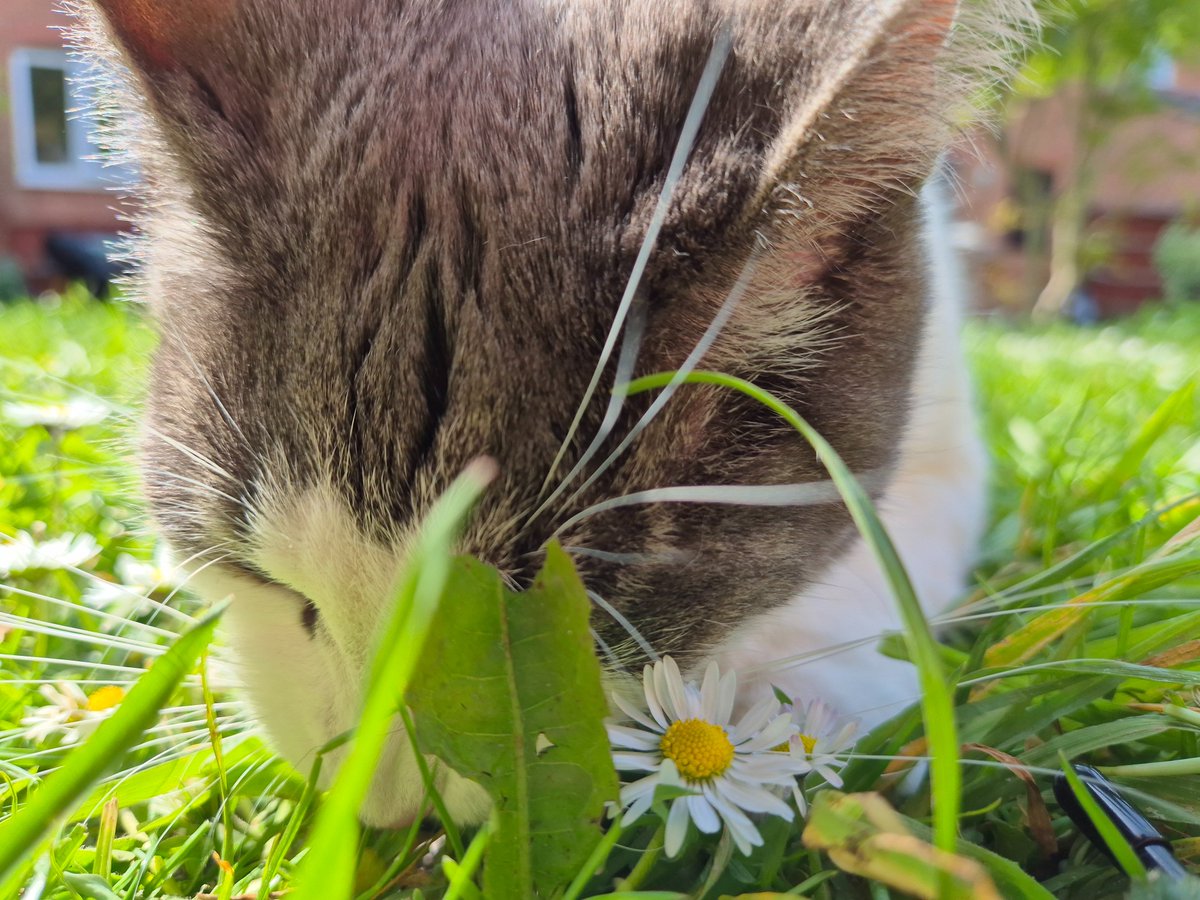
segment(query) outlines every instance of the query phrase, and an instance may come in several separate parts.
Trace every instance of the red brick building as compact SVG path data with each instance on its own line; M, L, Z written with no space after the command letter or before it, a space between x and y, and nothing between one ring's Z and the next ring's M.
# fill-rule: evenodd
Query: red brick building
M53 0L4 0L0 5L0 257L15 260L34 291L57 282L59 271L46 254L46 239L50 234L91 235L117 232L121 226L116 213L117 195L111 188L130 178L129 173L104 167L89 139L94 126L85 113L93 105L86 89L70 82L76 66L64 49L60 30L67 19L53 10Z
M1162 286L1152 260L1152 249L1162 229L1181 214L1200 211L1200 68L1164 63L1149 76L1158 100L1156 111L1122 121L1114 130L1106 132L1089 165L1093 180L1088 192L1084 290L1102 317L1129 311L1144 301L1161 297ZM1082 153L1076 121L1079 111L1076 96L1069 90L1049 98L1022 104L999 135L979 135L972 152L955 157L962 188L964 218L976 226L973 239L985 303L1013 310L1025 310L1047 278L1045 253L1030 252L1030 241L1041 241L1049 249L1048 223L1031 221L1029 208L1041 193L1045 208L1062 193Z

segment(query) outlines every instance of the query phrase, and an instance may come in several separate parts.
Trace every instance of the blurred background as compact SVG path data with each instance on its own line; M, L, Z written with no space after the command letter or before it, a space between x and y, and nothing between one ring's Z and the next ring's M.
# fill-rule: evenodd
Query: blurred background
M995 100L994 128L976 130L951 157L959 186L959 241L974 271L975 308L1088 322L1117 316L1152 301L1200 299L1200 15L1195 5L1177 0L1041 0L1044 35L1009 94ZM114 189L134 182L137 174L118 166L104 166L91 139L97 126L91 89L73 80L77 66L63 49L55 0L5 0L0 8L0 55L6 63L0 88L0 296L36 295L76 279L100 295L120 268L105 244L121 228Z

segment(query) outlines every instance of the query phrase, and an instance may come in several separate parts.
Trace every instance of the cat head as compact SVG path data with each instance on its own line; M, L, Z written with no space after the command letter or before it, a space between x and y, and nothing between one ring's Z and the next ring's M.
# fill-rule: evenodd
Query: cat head
M660 651L700 656L734 626L783 602L845 547L851 526L812 450L772 411L720 387L683 386L649 416L654 394L607 400L630 376L677 369L704 347L703 367L754 381L803 414L871 485L883 486L906 424L910 380L927 302L917 192L951 134L967 92L995 73L994 37L1005 3L965 12L950 0L407 0L98 0L79 7L85 43L109 60L122 110L117 140L135 154L144 173L138 285L161 327L142 441L143 475L156 520L205 593L235 596L228 618L249 691L275 742L296 762L353 724L362 678L414 525L471 459L490 456L499 471L460 548L526 581L551 536L571 547L588 588ZM414 815L420 792L404 742L395 743L364 817L392 823ZM741 486L802 485L794 505L724 504ZM597 610L594 627L619 658L636 663L638 646L616 616ZM718 492L650 492L702 485ZM475 803L468 787L452 805Z

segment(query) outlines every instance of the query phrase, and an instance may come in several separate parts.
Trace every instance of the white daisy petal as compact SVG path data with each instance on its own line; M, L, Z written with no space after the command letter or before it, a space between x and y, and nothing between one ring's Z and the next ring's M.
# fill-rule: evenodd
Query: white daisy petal
M745 714L734 728L730 736L731 741L736 745L752 737L768 723L779 706L778 702L772 698L766 698L754 706Z
M736 698L737 678L735 672L731 670L722 676L719 685L719 697L716 718L712 721L727 722L731 719Z
M610 724L606 727L610 743L615 746L634 750L657 751L661 740L658 736L641 730L624 726Z
M801 818L806 818L808 810L806 798L798 779L793 785L792 789L793 797L795 803L799 814Z
M772 720L754 736L739 744L739 749L752 750L763 750L772 749L786 742L795 726L790 717L781 715Z
M665 785L677 787L682 787L683 783L678 771L677 767L674 761L668 758L663 758L660 768L660 781Z
M762 813L768 813L778 816L787 820L791 820L793 816L791 809L775 795L764 789L745 786L731 780L726 780L719 789L720 794L747 812Z
M656 684L656 666L646 665L644 669L643 682L643 689L650 714L662 729L666 729L669 722L658 696Z
M617 752L612 754L615 768L622 771L653 771L657 769L661 760L656 754L629 752Z
M839 789L844 786L843 780L838 773L827 765L817 766L815 771L833 787Z
M645 796L653 796L656 788L660 781L660 775L656 772L623 786L620 791L620 802L627 805L640 799Z
M671 657L665 656L655 665L656 685L659 691L659 698L669 716L677 721L689 718L689 704L677 664Z
M664 848L668 857L672 858L677 855L683 844L686 835L689 818L688 813L687 797L680 797L673 801L668 817L666 826Z
M710 661L706 668L700 692L700 717L709 722L718 722L723 721L719 715L720 687L720 679L719 670L715 662Z
M712 804L727 826L739 849L745 855L750 855L752 846L761 846L763 841L757 829L749 818L728 801L714 791L711 795L706 791L706 796Z
M612 698L615 704L628 718L647 729L654 731L666 726L656 726L656 722L629 700L614 692Z
M755 757L742 757L735 759L727 776L744 784L759 785L787 786L798 776L807 775L808 768L798 763L794 763L784 754L778 754L777 759L763 759Z
M703 795L686 797L688 804L688 810L691 818L701 832L712 834L720 830L721 821L716 812Z

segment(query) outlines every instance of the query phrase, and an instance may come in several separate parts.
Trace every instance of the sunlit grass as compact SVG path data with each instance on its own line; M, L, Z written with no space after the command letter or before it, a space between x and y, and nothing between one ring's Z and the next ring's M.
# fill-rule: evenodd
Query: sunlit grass
M1200 347L1200 309L1149 310L1130 321L1095 329L1018 327L974 322L968 334L994 460L994 517L976 587L929 648L947 679L960 743L962 791L958 852L981 863L1004 896L1119 897L1129 885L1086 844L1054 805L1049 786L1061 756L1100 766L1174 839L1179 857L1200 862L1200 778L1186 775L1200 755L1200 643L1200 546L1186 529L1200 512L1200 406L1193 388ZM151 558L127 453L145 358L154 338L135 309L72 298L53 305L21 303L0 308L0 403L25 406L0 415L0 563L0 744L0 817L28 805L38 786L69 759L68 734L87 720L66 718L60 734L36 743L22 720L47 700L39 690L62 679L76 680L88 700L114 685L127 690L201 610L169 583L138 586L153 602L111 606L105 615L86 605L120 580L119 557ZM267 896L290 885L312 843L319 804L307 777L276 761L247 730L244 714L223 688L232 679L216 646L205 665L216 696L210 698L197 674L187 676L154 725L118 757L22 874L28 896ZM654 822L628 828L605 850L599 874L577 873L570 896L603 894L633 871L640 890L669 889L705 896L798 888L812 897L890 896L887 888L855 880L800 844L801 826L770 819L761 824L767 844L747 860L713 841L691 840L677 860L642 854L656 832ZM419 826L402 833L367 832L349 853L356 897L440 895L478 896L470 877L485 843L471 830L450 844ZM930 789L900 776L931 753L916 709L862 739L844 775L848 791L886 790L914 835L932 840ZM5 538L24 533L41 542L70 535L92 536L66 567L3 557ZM80 425L49 408L98 396L115 407L102 420ZM45 424L28 424L30 407L46 407Z

